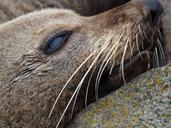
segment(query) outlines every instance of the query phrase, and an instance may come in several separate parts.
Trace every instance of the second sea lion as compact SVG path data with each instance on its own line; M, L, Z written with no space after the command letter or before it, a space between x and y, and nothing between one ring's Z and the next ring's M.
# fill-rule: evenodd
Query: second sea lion
M101 12L108 10L112 8L120 5L129 1L131 0L93 0L53 0L31 0L1 0L0 3L0 23L10 20L19 16L22 15L26 14L30 12L47 8L60 8L71 9L75 11L81 15L87 16L94 15Z

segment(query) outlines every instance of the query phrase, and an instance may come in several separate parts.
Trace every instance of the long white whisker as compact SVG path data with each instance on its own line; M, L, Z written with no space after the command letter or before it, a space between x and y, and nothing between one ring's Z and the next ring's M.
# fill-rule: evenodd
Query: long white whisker
M139 24L138 27L138 29L142 37L143 37L143 33L141 28L141 24Z
M149 52L146 52L146 54L149 61L151 59L150 56ZM148 62L148 71L151 67L151 64L152 63Z
M111 38L110 36L107 42L106 40L107 44L106 42L102 47L101 51L97 56L99 57L96 59L99 59L99 58L102 53L107 47L109 45L108 41L114 36L112 34ZM79 91L78 91L75 98L72 110L72 115L74 111L74 109L78 95ZM103 49L103 47L104 47L104 48ZM97 61L98 60L96 60L96 61Z
M138 26L139 34L140 32L142 39L144 37L149 41L148 37L147 39L146 33L141 29L141 24L139 24ZM142 48L144 48L144 45L142 41L141 42Z
M153 53L153 68L157 67L156 66L156 59L155 50Z
M91 80L92 77L95 71L96 67L95 67L92 72L90 76L86 90L85 101L85 107L87 110L87 104L88 96L89 88Z
M138 52L139 53L141 58L144 60L144 59L140 53L141 53L139 48L139 44L138 39L138 37L139 39L138 34L136 34L136 44Z
M160 30L158 30L159 35L163 42L165 42L165 40Z
M119 44L118 43L115 49L112 54L108 57L108 59L103 62L106 62L101 70L98 81L97 85L99 85L101 77L104 71L104 70L111 59L114 55L118 49L119 48ZM113 49L114 48L110 49L113 50ZM111 52L111 51L110 50L110 52ZM98 90L98 89L97 88L97 90Z
M157 47L156 46L155 50L157 63L157 67L159 67L159 60Z
M143 30L143 34L144 36L147 40L147 41L151 42L150 41L147 36L145 32Z
M138 40L138 34L136 34L136 44L138 52L140 53L139 45Z
M157 43L159 47L162 57L162 58L164 62L165 65L166 63L166 59L164 51L160 41L158 37L157 42Z
M153 68L156 68L157 66L157 58L156 60L157 56L155 50L153 54L154 54L153 60L154 59L153 67L154 66Z
M97 75L95 86L96 88L97 81L99 76L99 72L100 73L103 66L105 62L105 61L109 55L111 53L108 53L105 58L101 65L101 66ZM118 26L117 28L119 28ZM110 51L112 51L111 49ZM125 31L124 30L124 32L125 32ZM116 32L115 31L115 33L116 33ZM115 46L115 45L114 44L114 46Z
M85 100L85 106L87 110L87 105L88 93L91 80L94 73L97 67L100 63L104 57L106 55L102 55L104 56L102 57L94 68L90 76L87 87L86 91Z
M64 115L66 112L73 99L77 92L78 91L79 91L84 81L84 80L88 74L89 72L92 68L98 59L101 54L106 48L108 46L109 42L107 42L101 50L100 52L97 56L93 62L90 66L88 70L87 71L78 85L72 96L69 101L65 109L62 114L61 118L60 118L58 123L56 127L57 128L59 127L59 125L61 122L64 116Z
M98 93L100 80L105 68L106 68L107 65L116 52L118 49L117 47L116 49L109 58L106 62L102 69L100 74L99 77L99 78L96 89L96 101L98 98ZM117 44L117 46L118 46L118 45Z
M128 47L129 39L131 38L128 37L125 47L122 58L121 62L122 72L122 77L125 85L126 85L126 81L124 71L124 63L125 55Z
M141 24L138 25L139 32L141 35L143 39L144 36L147 40L148 42L149 40L145 32L143 32L145 31L141 29ZM142 49L144 49L144 46L143 41L141 41Z
M101 66L97 75L95 86L95 93L96 97L95 95L97 101L98 99L98 85L101 77L101 73L102 69L103 68L106 61L109 56L118 43L119 43L125 32L125 30L121 35L119 39L114 45L108 53L105 58L101 65Z
M114 54L114 60L111 67L109 74L110 76L112 73L113 69L116 62L116 56Z
M49 115L48 118L50 118L55 107L57 102L58 102L59 98L68 84L72 79L75 75L82 67L94 54L99 50L97 49L87 57L85 61L83 61L83 62L72 75L66 83L60 92L54 103ZM97 42L99 42L102 38L103 40L104 36L100 38Z
M78 95L80 88L77 92L73 105L71 117L73 116L74 109ZM89 80L88 84L87 89L89 88L91 78L90 80L89 78ZM95 68L94 68L91 74L90 78L92 77L93 73L95 70ZM88 97L88 92L86 90L86 94L87 93L85 97L87 101L87 99L86 97ZM100 54L101 54L101 53L100 52ZM93 66L94 66L94 65L93 64Z
M131 50L130 59L130 63L132 60L132 58L135 45L135 42L133 42L133 45Z

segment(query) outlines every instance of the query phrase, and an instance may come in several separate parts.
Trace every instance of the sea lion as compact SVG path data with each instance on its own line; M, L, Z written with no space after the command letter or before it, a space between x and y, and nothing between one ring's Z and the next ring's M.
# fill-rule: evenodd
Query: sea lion
M74 10L81 15L88 16L92 15L108 10L112 8L120 5L129 1L131 0L93 0L53 0L31 0L1 0L0 3L0 23L10 20L17 17L18 16L25 14L29 12L46 8L65 8Z
M83 17L70 10L56 9L49 9L31 13L20 17L0 25L0 55L1 59L0 64L0 113L0 127L27 128L33 127L34 128L39 127L43 128L52 127L65 127L75 114L81 110L89 103L103 96L117 88L139 74L151 68L152 64L152 59L154 50L157 45L156 41L160 40L159 29L161 7L159 3L153 9L145 2L132 1L123 5L101 14L89 17Z

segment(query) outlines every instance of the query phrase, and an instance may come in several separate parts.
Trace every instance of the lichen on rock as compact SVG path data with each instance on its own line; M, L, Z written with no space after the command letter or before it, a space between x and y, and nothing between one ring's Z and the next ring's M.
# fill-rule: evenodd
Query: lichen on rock
M170 127L171 125L171 69L170 65L157 69L153 69L139 76L126 85L121 88L115 92L112 93L106 97L89 106L87 110L85 110L79 114L73 121L68 128L102 128L125 127L135 127L139 128L150 127L158 127L156 128L163 127Z

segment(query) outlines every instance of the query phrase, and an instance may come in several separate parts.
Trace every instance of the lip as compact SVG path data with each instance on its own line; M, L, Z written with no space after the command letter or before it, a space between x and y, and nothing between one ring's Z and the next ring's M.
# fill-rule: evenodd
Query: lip
M132 60L126 60L124 64L124 75L126 82L126 83L130 81L134 78L140 74L141 74L150 69L152 64L152 59L151 59L153 54L150 51L146 50L139 53L134 57L133 56ZM102 78L100 82L99 89L99 97L103 97L110 93L111 92L116 90L120 88L124 83L123 77L120 70L120 65L116 65L111 74L110 76L108 71L103 72Z

